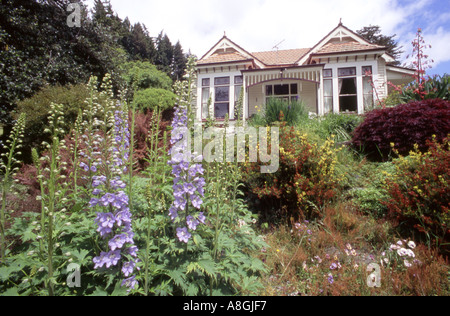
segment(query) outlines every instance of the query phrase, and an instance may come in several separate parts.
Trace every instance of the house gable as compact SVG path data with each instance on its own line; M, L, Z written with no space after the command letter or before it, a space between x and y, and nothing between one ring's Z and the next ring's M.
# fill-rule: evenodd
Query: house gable
M297 64L301 65L313 63L313 57L318 56L323 57L333 55L341 55L356 54L366 52L379 52L380 55L385 54L385 47L372 44L357 34L340 23L337 27L316 44L310 51L297 61Z
M228 63L253 62L255 66L260 68L264 67L264 64L240 46L235 43L229 39L225 34L203 57L202 56L198 62L198 66L206 65Z

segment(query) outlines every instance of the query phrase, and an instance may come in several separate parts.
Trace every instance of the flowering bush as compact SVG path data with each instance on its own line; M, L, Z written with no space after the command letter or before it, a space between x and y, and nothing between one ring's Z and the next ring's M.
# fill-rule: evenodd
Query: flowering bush
M425 100L403 104L393 108L379 109L369 112L364 121L355 131L352 141L352 146L372 158L377 159L387 159L393 152L390 144L395 144L395 147L399 153L404 155L409 153L413 148L414 144L418 145L420 150L425 151L428 149L427 142L434 134L440 143L450 132L450 101L438 99Z
M416 145L416 150L411 152L409 157L401 157L392 161L397 170L386 179L387 189L389 199L385 203L390 213L391 217L393 217L406 228L415 230L426 235L430 239L440 244L448 243L450 235L450 216L449 212L450 206L450 188L449 190L450 177L448 172L450 165L449 138L445 138L442 145L435 141L428 141L429 151L425 153L421 153Z
M394 87L394 92L398 94L397 99L404 103L407 103L413 101L418 101L426 99L433 99L437 98L445 100L450 100L450 76L448 75L440 76L436 75L432 77L424 79L420 84L414 82L402 87L390 85Z
M263 200L263 204L274 205L281 205L289 209L287 216L302 217L308 216L321 207L335 198L341 187L342 181L336 169L338 148L336 150L333 138L327 140L321 146L310 141L307 134L302 134L293 127L282 126L280 133L280 166L277 172L273 174L260 174L256 165L246 164L244 168L245 173L244 177L251 193L255 194L259 199Z
M410 268L414 264L419 264L420 262L417 258L413 250L416 248L415 242L411 240L410 241L404 240L398 240L395 244L391 244L387 252L383 251L381 254L380 262L381 266L389 267L396 263L401 262L405 268Z

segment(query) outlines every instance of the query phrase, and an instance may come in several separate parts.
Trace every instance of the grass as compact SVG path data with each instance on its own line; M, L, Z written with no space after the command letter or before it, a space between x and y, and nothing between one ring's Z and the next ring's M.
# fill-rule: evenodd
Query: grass
M324 219L309 223L302 223L310 233L302 241L300 237L302 233L292 225L288 224L268 229L264 232L265 240L269 246L261 255L270 272L263 278L264 289L259 295L280 296L316 296L320 295L343 296L408 296L412 295L431 296L445 296L450 294L448 275L448 263L435 251L424 245L419 245L414 249L415 257L411 267L407 268L394 251L390 251L388 247L402 239L395 234L395 230L390 223L361 214L351 202L342 202L326 209ZM370 263L377 263L381 269L381 287L373 288L366 285L369 274L366 270ZM387 262L381 263L384 258L389 258Z

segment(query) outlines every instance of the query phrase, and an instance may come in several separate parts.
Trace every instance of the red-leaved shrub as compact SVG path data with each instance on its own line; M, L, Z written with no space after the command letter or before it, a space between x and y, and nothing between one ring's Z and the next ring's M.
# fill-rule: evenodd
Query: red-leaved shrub
M154 117L154 112L149 111L146 113L138 112L135 114L134 141L134 169L138 171L144 170L148 164L148 155L151 145L151 132L158 126L158 144L155 144L157 148L162 148L164 144L164 138L163 140L164 132L170 127L173 114L173 110L169 109L162 112L159 118ZM130 118L130 124L131 122L131 116Z
M377 160L381 159L386 160L392 153L392 143L399 153L405 155L414 149L414 145L417 144L422 152L428 150L427 141L434 135L439 143L450 133L450 101L439 99L430 99L403 104L392 108L380 109L374 110L368 113L363 123L358 126L354 133L352 141L352 146L361 151L369 157Z

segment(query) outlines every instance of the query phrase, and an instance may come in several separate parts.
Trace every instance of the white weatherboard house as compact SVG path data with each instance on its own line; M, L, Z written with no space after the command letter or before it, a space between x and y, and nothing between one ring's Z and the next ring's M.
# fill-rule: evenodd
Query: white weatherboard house
M388 95L388 81L397 84L412 82L413 70L389 65L394 61L393 57L387 54L385 47L372 44L340 23L340 24L312 48L307 48L250 53L224 35L198 62L197 67L198 80L197 85L197 118L203 120L208 119L208 113L214 114L217 120L224 119L227 113L231 120L235 119L235 105L239 98L242 86L244 88L243 119L249 118L265 105L269 97L281 98L285 100L302 100L309 111L321 116L328 113L353 113L362 114L368 109L372 108L377 98L381 100ZM210 108L207 101L211 99Z

